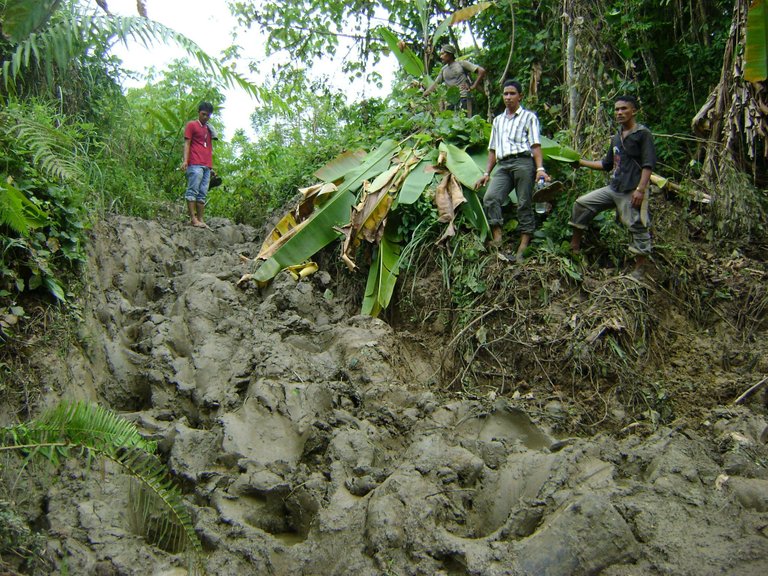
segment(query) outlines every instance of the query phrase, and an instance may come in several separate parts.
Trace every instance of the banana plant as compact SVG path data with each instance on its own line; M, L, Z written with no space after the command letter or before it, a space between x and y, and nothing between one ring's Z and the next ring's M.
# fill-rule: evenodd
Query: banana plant
M343 226L349 221L350 211L356 199L356 193L361 187L364 181L375 177L388 168L392 157L399 148L398 142L387 140L376 149L368 154L361 163L359 156L349 156L345 158L352 167L346 172L336 176L340 183L336 191L331 194L329 198L317 204L314 211L296 226L301 226L257 269L252 278L261 284L267 282L283 269L304 262L340 236L339 228Z
M431 4L425 0L415 0L424 46L422 61L409 46L387 27L380 27L375 31L387 44L390 50L394 54L403 70L409 75L422 80L425 84L429 84L433 81L429 76L432 48L447 32L450 27L470 20L476 15L494 5L495 3L486 1L462 8L450 14L441 22L433 33L429 34L429 27Z
M383 310L387 308L393 295L401 262L402 247L399 241L385 231L384 235L376 247L371 266L369 271L361 313L375 317Z
M436 174L441 176L440 182L433 190L439 217L438 222L446 227L438 243L445 241L455 234L455 220L460 212L466 222L484 240L490 235L490 228L474 185L483 176L480 166L487 162L487 152L475 158L461 148L445 142L440 143L435 154L429 154L425 148L411 147L389 140L367 154L356 151L343 153L314 173L326 182L301 190L304 198L294 210L285 215L265 240L258 258L264 261L255 272L243 277L264 284L282 270L292 271L295 278L302 278L317 268L307 263L312 256L337 238L343 238L341 257L350 270L356 270L355 255L364 240L373 245L373 260L369 272L362 312L376 316L389 304L397 279L403 247L397 233L387 228L387 216L401 205L406 206L415 202L428 190L432 189ZM549 139L542 139L544 156L552 160L572 162L580 158L576 152Z

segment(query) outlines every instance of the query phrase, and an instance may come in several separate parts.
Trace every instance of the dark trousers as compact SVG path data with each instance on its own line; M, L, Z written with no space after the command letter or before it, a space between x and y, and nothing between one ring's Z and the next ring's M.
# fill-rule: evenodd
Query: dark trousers
M503 226L502 206L512 190L516 190L518 200L517 211L520 232L524 234L532 234L535 230L535 219L532 202L532 197L535 174L535 165L532 157L521 157L517 158L505 158L497 163L497 168L492 177L490 183L483 199L483 205L489 225L494 226Z

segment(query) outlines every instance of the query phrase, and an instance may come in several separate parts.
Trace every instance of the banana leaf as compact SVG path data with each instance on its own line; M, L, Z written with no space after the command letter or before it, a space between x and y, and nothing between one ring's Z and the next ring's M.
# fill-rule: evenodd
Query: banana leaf
M253 275L253 279L261 283L268 282L284 268L304 262L340 236L338 228L349 221L350 211L355 201L355 191L361 186L363 181L386 170L392 156L399 148L398 143L392 140L386 140L377 149L370 152L361 164L347 172L337 191L294 229L288 239L284 241L256 271Z
M559 143L542 135L540 138L542 154L545 159L569 163L578 162L580 158L580 154L570 147L560 145Z
M399 150L399 146L397 142L393 140L385 140L379 147L368 154L362 164L345 175L343 181L339 186L339 191L355 191L361 186L363 181L377 176L389 168L391 157Z
M351 208L355 200L354 194L344 189L340 189L305 221L301 223L301 228L297 230L256 271L252 277L259 282L268 282L284 268L302 263L339 237L339 233L336 228L348 220Z
M350 223L341 229L345 237L342 249L342 259L351 271L355 269L354 256L363 238L371 243L378 243L382 237L387 216L394 200L394 196L388 193L394 184L401 166L395 165L378 176L371 185L366 187L361 202L351 210Z
M384 27L379 27L377 31L380 37L385 41L405 72L408 74L417 78L424 76L424 66L422 62L410 48L402 42L388 29Z
M445 165L464 186L463 193L467 201L462 213L473 228L477 230L483 242L488 236L490 229L481 201L474 189L474 185L482 176L482 170L479 165L487 162L487 152L474 158L456 146L440 143L440 152L445 154Z
M744 77L748 82L762 82L768 78L768 8L766 0L753 0L749 8L747 17Z
M465 186L469 188L473 188L475 184L482 176L482 171L477 165L470 155L463 150L453 145L441 142L439 146L440 152L445 154L445 165L452 174Z
M314 175L321 180L328 182L334 182L339 181L348 173L352 170L359 167L366 158L367 154L364 150L357 150L355 151L347 151L338 156L316 171Z
M375 255L369 273L361 313L375 317L389 305L396 283L399 269L402 246L394 239L385 233L376 249Z
M270 257L279 246L283 244L296 232L298 224L294 217L293 212L289 212L283 216L264 241L257 257L259 259L266 259Z
M400 190L398 198L398 204L412 204L417 201L424 191L427 186L431 183L434 177L434 172L428 172L424 170L431 166L432 162L428 160L422 160L408 175L403 184Z
M483 208L482 203L475 190L464 188L464 194L466 201L465 207L462 210L462 214L474 229L477 230L480 236L480 241L483 242L489 237L490 232L490 228Z

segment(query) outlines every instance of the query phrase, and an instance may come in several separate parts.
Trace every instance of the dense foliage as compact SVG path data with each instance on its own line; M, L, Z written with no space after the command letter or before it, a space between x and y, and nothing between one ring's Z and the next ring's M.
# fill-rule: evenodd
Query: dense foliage
M32 4L17 0L1 0L0 5L0 59L4 63L0 88L0 155L2 240L0 327L5 338L25 312L23 298L30 294L67 298L66 274L83 259L84 233L93 214L111 210L143 216L180 215L183 175L177 168L181 155L183 126L203 98L224 107L223 87L238 84L260 99L253 119L254 141L242 130L216 145L215 167L224 177L224 186L211 191L209 213L260 226L296 195L297 188L315 183L314 171L343 150L370 149L387 139L417 138L423 146L449 142L474 153L484 149L490 117L501 109L500 83L515 76L526 86L524 105L537 111L547 134L593 158L601 155L612 126L610 100L622 91L636 93L644 104L641 120L654 131L661 161L659 172L681 181L702 173L703 147L690 133L690 121L717 86L735 12L745 9L743 0L700 1L530 0L469 3L462 0L402 2L398 0L354 2L229 2L242 24L266 32L268 51L290 54L289 63L273 71L271 84L252 87L181 36L145 18L116 17L85 0L50 1ZM326 81L308 77L305 64L348 52L343 71L357 77L394 50L382 29L399 39L397 51L411 50L424 75L402 72L388 99L352 103ZM438 71L436 48L445 41L458 46L460 54L488 70L485 93L474 94L481 114L471 119L436 111L447 91L423 99L420 88ZM108 52L115 41L175 41L187 49L197 65L177 61L164 75L149 74L146 87L122 92L120 64ZM738 235L733 206L741 219L756 214L745 229L759 232L764 196L746 196L716 205L712 233ZM542 224L538 237L540 247L556 250L567 237L567 208L571 195ZM436 219L434 208L417 201L403 213L399 228L406 237L416 232L416 224ZM554 166L554 176L569 183L573 195L595 184L599 176Z

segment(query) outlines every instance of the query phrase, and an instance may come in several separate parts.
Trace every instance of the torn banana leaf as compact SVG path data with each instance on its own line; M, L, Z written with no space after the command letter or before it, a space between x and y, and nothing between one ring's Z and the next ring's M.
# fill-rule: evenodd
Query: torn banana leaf
M453 145L441 142L439 146L441 157L445 158L444 162L449 171L467 188L473 188L476 182L484 175L471 156L461 149Z
M400 150L398 143L393 140L385 140L379 147L368 154L362 164L348 172L344 177L343 181L339 186L339 190L346 191L344 190L356 191L362 185L363 181L374 178L389 168L392 156Z
M466 205L462 210L462 214L473 228L478 231L481 243L489 237L490 229L481 201L474 189L465 188L463 191L466 201Z
M270 280L284 268L301 263L309 259L327 245L339 237L336 227L347 221L355 196L349 191L341 189L336 192L306 220L300 223L287 239L283 242L257 270L252 277L259 282L265 282Z
M351 270L355 270L354 255L363 238L372 243L378 243L382 236L387 216L394 200L394 196L389 193L394 185L401 166L395 165L378 176L371 185L367 186L360 203L351 210L350 223L341 229L342 233L346 236L342 249L342 259Z
M491 6L495 3L486 1L487 2L479 2L476 4L460 9L446 17L436 30L432 37L433 41L438 40L444 36L447 32L449 27L468 20Z
M328 182L335 182L339 181L348 173L352 170L359 167L366 158L367 154L364 150L357 150L355 151L347 151L338 156L316 171L314 175L321 180Z
M286 267L299 264L309 259L320 250L339 237L339 227L348 222L350 211L355 199L354 192L361 186L363 181L379 174L388 168L392 157L399 149L399 145L394 140L387 140L376 149L367 154L363 162L349 170L343 177L343 181L323 204L315 207L315 211L310 214L307 219L296 225L295 229L263 258L268 258L252 276L258 282L265 282L272 279L278 272Z

